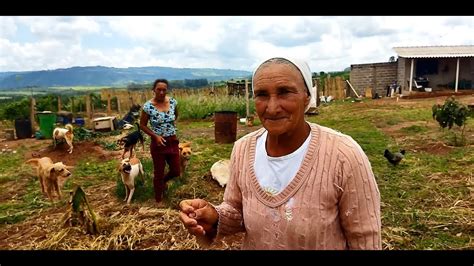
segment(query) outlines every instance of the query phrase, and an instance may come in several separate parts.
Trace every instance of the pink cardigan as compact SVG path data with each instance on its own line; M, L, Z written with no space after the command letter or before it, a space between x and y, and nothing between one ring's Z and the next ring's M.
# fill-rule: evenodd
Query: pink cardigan
M217 238L242 231L246 231L242 249L326 249L333 250L356 249L381 249L380 194L368 159L362 149L351 137L322 126L310 123L311 129L311 141L299 171L292 181L282 192L274 196L268 194L260 187L254 172L253 165L255 154L256 138L264 132L263 128L247 135L235 142L231 157L231 176L224 194L224 202L215 207L219 215Z

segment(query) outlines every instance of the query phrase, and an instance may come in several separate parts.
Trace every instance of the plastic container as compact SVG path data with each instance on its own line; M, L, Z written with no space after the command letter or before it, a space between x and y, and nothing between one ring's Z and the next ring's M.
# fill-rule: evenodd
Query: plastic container
M84 118L80 117L78 117L74 119L74 122L76 125L83 126L85 125L85 121Z
M70 112L64 111L61 111L57 112L57 123L60 123L64 125L72 123L73 118L73 114Z
M39 124L41 135L45 137L46 138L52 138L53 132L57 118L56 115L49 111L43 111L45 112L41 112L37 113L38 118L39 120Z
M31 121L28 119L15 119L15 127L16 135L18 139L31 138L32 134L31 125Z

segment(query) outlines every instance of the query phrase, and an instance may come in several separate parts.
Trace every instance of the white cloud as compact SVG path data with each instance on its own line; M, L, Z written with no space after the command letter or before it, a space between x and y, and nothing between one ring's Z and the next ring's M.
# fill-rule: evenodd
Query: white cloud
M332 71L341 70L353 64L388 61L388 57L396 55L392 48L398 46L447 45L474 44L474 17L402 17L398 16L382 17L291 17L287 16L249 17L199 17L189 16L175 17L171 16L145 17L0 17L0 71L22 71L96 65L119 67L157 66L182 67L200 67L238 69L251 71L260 61L269 56L289 56L307 59L313 71ZM25 28L33 38L25 38Z
M16 33L17 29L16 23L12 17L1 17L0 15L0 38L5 38L13 36Z
M18 17L17 21L29 27L30 31L40 40L51 39L57 39L66 42L79 42L84 35L92 33L97 33L101 30L99 24L90 17Z

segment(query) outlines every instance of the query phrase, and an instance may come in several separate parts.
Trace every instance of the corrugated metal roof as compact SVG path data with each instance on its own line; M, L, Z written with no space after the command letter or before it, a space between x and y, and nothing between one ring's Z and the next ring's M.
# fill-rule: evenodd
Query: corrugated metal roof
M459 46L430 46L408 47L394 47L395 52L401 57L408 58L445 58L468 57L474 57L474 45L461 45Z

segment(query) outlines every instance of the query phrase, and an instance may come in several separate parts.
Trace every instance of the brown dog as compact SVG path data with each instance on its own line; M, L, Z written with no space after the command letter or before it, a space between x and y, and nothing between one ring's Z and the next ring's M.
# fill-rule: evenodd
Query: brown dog
M246 119L246 123L247 127L252 127L254 124L254 116L252 115L248 116Z
M191 142L185 142L179 144L180 156L180 167L181 175L184 175L184 173L189 163L190 158L192 153L191 146Z
M39 159L31 159L26 162L31 164L37 168L37 173L41 187L42 193L47 195L50 200L53 200L53 192L55 192L60 200L62 195L61 188L67 178L70 177L71 173L68 169L69 167L65 165L61 162L53 163L50 157L43 157Z

